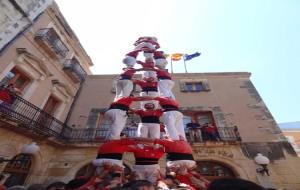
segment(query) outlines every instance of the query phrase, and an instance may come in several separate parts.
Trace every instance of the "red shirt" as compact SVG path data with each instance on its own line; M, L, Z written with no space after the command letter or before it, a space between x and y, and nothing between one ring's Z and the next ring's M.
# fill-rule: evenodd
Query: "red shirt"
M155 69L155 70L157 74L157 78L160 79L167 79L171 80L171 76L169 72L167 70L159 69Z
M132 146L128 147L128 151L133 153L136 160L143 160L141 159L150 160L152 159L159 160L165 153L163 148L160 148L156 149L151 146L146 146L146 145L142 148L141 148L137 146Z
M4 185L0 185L0 190L6 190L6 187Z
M136 71L136 70L132 68L130 68L126 69L123 73L122 71L121 76L129 76L127 77L132 78Z
M123 97L121 98L120 98L113 102L111 105L117 104L121 104L129 107L133 101L137 101L139 99L136 97Z
M143 68L154 68L154 62L150 61L148 61L144 63L143 62L139 62L139 64L141 64Z
M159 118L163 113L163 111L159 109L154 109L156 110L134 110L133 112L137 114L141 117L141 122L144 123L155 123L159 124L160 123Z
M147 38L143 37L141 38L140 38L133 44L136 46L141 43L144 42L150 43L155 46L156 49L160 48L160 45L152 39L150 38L149 38L145 37Z
M179 105L174 99L162 97L156 97L153 99L159 101L160 105L165 109L166 109L166 106L170 106L174 107L178 109L179 107Z
M192 177L194 176L188 173L184 175L180 175L178 174L176 175L176 179L180 182L190 186L191 188L192 186L192 190L196 190L198 188L192 183L191 178Z
M138 80L134 80L133 82L141 87L142 89L146 87L153 87L157 88L157 84L159 83L155 82L146 81Z
M153 110L134 110L133 112L137 114L141 117L150 116L155 116L160 117L163 113L163 111L159 109L155 109Z
M131 145L137 143L134 140L125 138L127 139L114 140L110 140L101 145L100 146L98 149L98 153L101 154L118 153L123 153L127 151L128 149L127 145Z
M217 131L216 127L214 126L209 126L211 127L208 126L204 128L204 131L209 133L213 133Z
M2 102L11 103L12 101L12 100L8 91L9 90L4 89L0 89L0 100L4 101Z
M165 152L169 153L170 152L177 153L192 154L192 149L188 142L181 140L169 141L171 140L164 140L156 139L155 142L155 144L159 144L164 146L165 148Z

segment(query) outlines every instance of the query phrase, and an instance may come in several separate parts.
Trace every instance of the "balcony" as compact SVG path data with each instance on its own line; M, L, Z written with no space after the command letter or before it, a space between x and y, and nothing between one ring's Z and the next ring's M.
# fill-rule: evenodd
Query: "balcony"
M189 142L195 143L212 142L236 142L241 141L241 138L239 134L238 130L236 126L232 127L219 127L215 133L206 132L205 130L199 129L188 129L187 132L187 138Z
M68 126L64 123L58 120L36 106L20 97L10 92L4 88L0 88L1 94L3 91L7 92L13 101L8 103L4 102L0 103L0 127L9 127L10 131L12 126L14 131L19 132L23 134L33 135L37 135L43 137L54 137L61 142L66 143L94 143L103 142L107 136L109 132L109 126L105 125L101 126L101 128L91 128L83 129L73 128ZM236 127L226 127L222 128L218 128L218 138L216 139L203 138L204 136L200 139L197 138L191 139L191 135L187 133L187 137L189 142L196 143L200 143L208 141L223 142L236 142L241 141L238 131ZM136 137L137 127L126 127L122 132L128 137ZM10 125L2 125L2 123L7 123Z
M67 47L60 38L56 31L52 28L43 28L45 29L41 29L36 33L35 38L35 39L40 46L52 57L57 58L64 58L66 57L69 50Z
M6 88L1 88L0 91L3 93L8 93L12 101L8 102L2 102L0 105L0 120L4 121L17 126L16 130L30 131L35 134L45 136L51 137L55 137L60 138L63 127L64 129L65 124L39 108L31 103L16 95L10 92Z
M76 83L84 81L87 75L87 74L83 68L82 68L80 64L76 58L72 58L74 59L70 59L66 60L64 64L63 65L63 69L70 78Z

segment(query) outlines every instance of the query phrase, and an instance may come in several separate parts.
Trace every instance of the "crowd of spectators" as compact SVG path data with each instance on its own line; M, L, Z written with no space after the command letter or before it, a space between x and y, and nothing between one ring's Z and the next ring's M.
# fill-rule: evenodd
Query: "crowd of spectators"
M48 185L40 184L33 184L26 187L18 185L7 188L3 185L0 185L0 190L111 190L172 190L217 190L268 190L250 181L245 180L236 178L223 178L217 179L208 184L205 180L201 181L202 180L192 179L193 183L198 185L189 185L190 182L186 181L188 179L184 179L184 175L179 174L181 173L168 172L168 174L160 179L156 184L152 184L152 183L146 180L134 180L134 173L128 173L126 174L118 172L112 168L108 169L103 169L103 168L94 172L97 174L89 177L85 176L80 176L75 178L71 180L67 183L61 182L54 182Z

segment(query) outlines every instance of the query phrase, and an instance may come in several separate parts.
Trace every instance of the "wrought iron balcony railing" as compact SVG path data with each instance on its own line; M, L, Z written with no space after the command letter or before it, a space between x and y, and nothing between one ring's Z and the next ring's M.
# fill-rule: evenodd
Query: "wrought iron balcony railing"
M9 120L9 121L17 123L16 127L20 127L20 128L33 133L49 137L54 137L65 142L70 143L82 143L103 142L107 136L109 132L109 126L103 126L100 128L89 128L83 129L73 128L68 126L64 123L58 120L52 116L36 106L13 93L6 89L0 88L1 93L5 92L8 93L12 101L10 102L0 101L0 119ZM187 133L188 141L192 142L215 141L237 142L236 141L241 141L238 131L236 127L226 127L222 128L218 128L218 133L214 136L210 136L206 134L201 134L201 139L198 133L199 140L198 138L191 139L191 136ZM128 137L136 137L137 128L131 127L126 127L122 132Z
M2 93L6 93L10 97L10 101L3 101L0 105L0 113L1 117L7 120L18 123L20 127L35 131L33 132L39 134L49 136L60 137L63 128L65 124L44 111L33 104L27 101L15 94L4 88L0 88Z
M208 132L204 130L206 129L190 129L187 131L187 135L188 141L193 142L198 142L215 141L215 142L219 141L232 142L241 141L241 138L239 134L238 130L236 126L232 127L221 127L217 128L217 131L213 132Z
M66 57L69 50L65 44L63 42L59 36L53 28L43 28L45 29L41 29L36 33L35 38L35 39L51 56L53 56L57 57L57 55L61 57L61 58L65 58Z
M72 58L74 59L70 59L66 60L64 64L63 65L63 69L70 78L76 82L81 82L86 78L87 74L83 68L82 68L80 64L76 58Z

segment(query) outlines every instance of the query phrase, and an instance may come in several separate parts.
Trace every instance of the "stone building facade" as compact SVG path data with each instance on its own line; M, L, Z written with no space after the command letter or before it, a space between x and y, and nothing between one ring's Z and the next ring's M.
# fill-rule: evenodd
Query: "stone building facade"
M6 185L18 184L49 183L56 181L67 181L79 175L88 175L92 170L91 162L96 156L98 147L103 141L108 131L108 125L103 116L105 110L114 98L114 86L117 75L91 75L89 68L93 64L80 44L76 36L64 19L56 4L52 1L30 0L28 1L13 1L1 2L1 16L0 49L0 77L1 85L14 84L20 93L9 93L13 100L9 105L0 104L0 157L13 160L9 162L0 162L0 170L7 176ZM210 179L214 179L226 176L238 177L250 180L270 187L300 189L299 173L300 169L300 162L290 144L286 142L282 133L250 80L250 73L238 72L234 73L201 73L173 74L175 85L173 91L184 115L184 124L195 121L201 125L212 123L217 126L219 135L218 139L210 139L202 134L195 135L186 127L187 138L191 142L198 165L198 171ZM258 151L268 157L272 161L268 166L271 176L262 176L255 171L258 167L253 160ZM32 155L25 155L21 153L22 147L34 141L40 148L39 153ZM123 133L129 136L134 136L136 130L128 125L139 121L132 115ZM129 169L133 165L134 157L129 153L124 156L124 162ZM163 169L165 163L163 158L160 163ZM139 93L140 89L136 88L134 92Z
M26 184L45 181L47 173L52 171L47 169L51 159L60 153L56 153L59 149L47 139L59 136L64 125L64 121L67 120L69 111L73 104L74 100L79 93L83 82L87 75L91 74L89 67L93 65L90 58L82 47L78 39L64 18L56 4L51 0L38 0L18 1L0 1L0 88L2 95L8 92L7 85L13 85L14 92L9 94L11 102L8 104L1 99L0 124L0 158L0 166L2 173L7 174L6 185L12 185L13 183ZM39 142L41 149L38 155L32 156L24 155L20 154L22 147L27 144L34 141ZM18 160L25 160L22 164L18 162L3 162L3 159L13 159Z
M280 124L280 127L283 133L287 139L291 144L298 155L299 157L300 155L300 122L292 122L290 123L286 123Z

